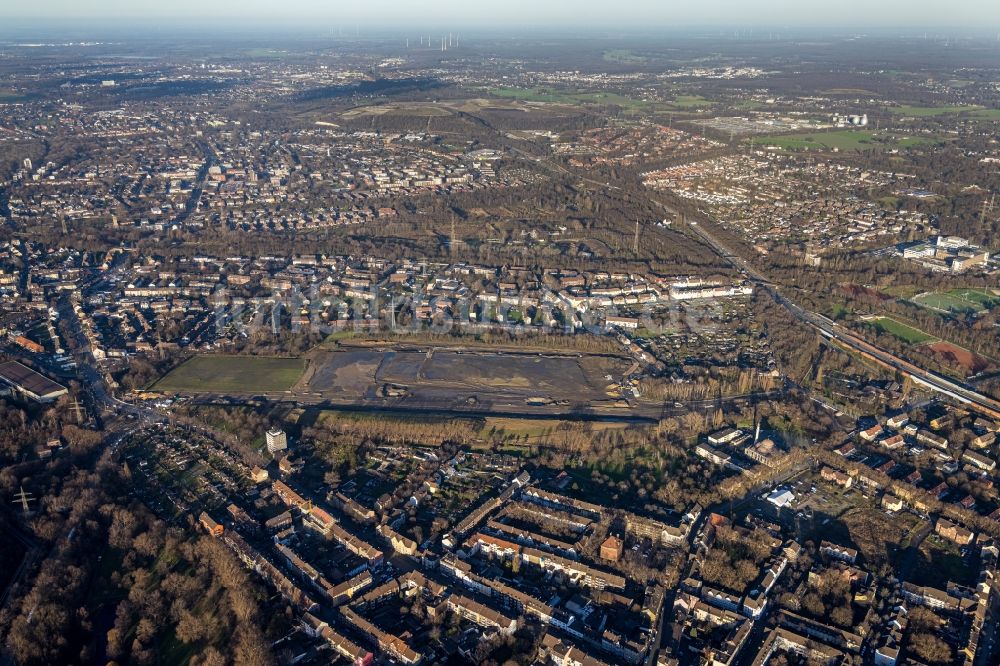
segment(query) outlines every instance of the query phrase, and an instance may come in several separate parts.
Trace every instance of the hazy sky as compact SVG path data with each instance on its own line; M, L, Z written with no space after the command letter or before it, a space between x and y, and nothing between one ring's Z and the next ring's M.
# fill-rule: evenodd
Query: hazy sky
M3 18L124 19L169 19L202 23L271 21L315 26L320 21L336 25L357 23L391 25L410 23L425 25L612 25L679 26L740 25L834 27L970 27L1000 31L1000 0L557 0L129 0L0 0L0 22Z

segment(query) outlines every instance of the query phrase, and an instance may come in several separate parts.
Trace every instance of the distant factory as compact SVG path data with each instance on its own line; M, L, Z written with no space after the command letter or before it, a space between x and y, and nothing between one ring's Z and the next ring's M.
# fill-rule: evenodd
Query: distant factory
M866 127L869 123L867 114L857 115L848 115L834 114L831 119L834 125L838 127L846 127L850 126L859 127Z

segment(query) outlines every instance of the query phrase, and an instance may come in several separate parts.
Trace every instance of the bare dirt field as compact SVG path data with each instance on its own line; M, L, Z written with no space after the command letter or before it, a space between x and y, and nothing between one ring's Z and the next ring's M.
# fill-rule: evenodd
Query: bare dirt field
M614 356L581 354L527 353L449 349L399 349L395 350L352 350L319 352L311 359L309 370L294 390L331 400L388 401L448 408L531 407L566 407L584 405L611 406L606 392L609 385L619 382L631 363L626 359Z
M926 346L931 351L949 361L963 366L967 370L969 374L975 374L990 369L992 365L989 360L971 351L946 342L936 342Z

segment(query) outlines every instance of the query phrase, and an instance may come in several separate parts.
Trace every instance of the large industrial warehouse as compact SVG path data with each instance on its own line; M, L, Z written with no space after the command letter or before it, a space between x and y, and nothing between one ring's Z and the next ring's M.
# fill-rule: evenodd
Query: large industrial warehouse
M0 382L10 387L15 392L28 399L39 402L52 402L68 392L65 387L36 372L30 368L16 361L0 362Z

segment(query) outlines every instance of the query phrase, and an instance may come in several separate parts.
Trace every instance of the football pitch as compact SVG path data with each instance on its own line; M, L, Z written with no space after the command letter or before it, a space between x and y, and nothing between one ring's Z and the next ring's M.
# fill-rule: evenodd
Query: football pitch
M914 296L911 300L915 303L926 308L941 312L954 313L972 313L985 311L1000 304L1000 298L984 290L978 289L954 289L944 292L928 292Z

